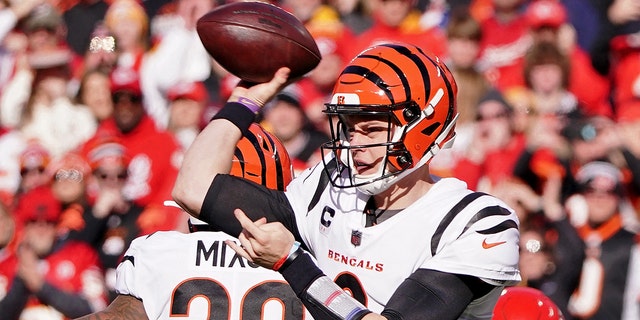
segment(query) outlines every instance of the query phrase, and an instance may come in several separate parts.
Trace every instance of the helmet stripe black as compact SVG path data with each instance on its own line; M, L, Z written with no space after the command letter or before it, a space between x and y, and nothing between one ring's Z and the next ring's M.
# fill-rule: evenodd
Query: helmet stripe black
M429 98L431 93L430 90L431 89L430 84L430 78L429 73L427 67L422 59L411 51L408 47L396 45L389 44L384 46L386 46L391 48L410 59L411 59L420 72L422 76L424 89L425 89L425 99ZM420 48L416 47L419 51L423 55L428 58L428 56L423 53ZM428 101L423 102L426 104Z
M245 174L245 163L244 156L240 148L236 147L234 153L235 158L237 158L240 166L243 177Z
M399 66L386 59L381 58L380 56L370 55L361 55L360 57L368 58L380 61L388 66L394 71L395 71L399 78L402 83L404 89L406 93L406 100L408 101L412 99L412 95L410 85L406 76ZM395 103L395 99L393 97L389 97L392 104Z
M265 137L268 141L270 145L269 149L273 150L274 160L276 166L275 171L276 169L277 189L280 190L285 190L286 185L285 185L283 169L282 160L280 156L280 152L286 152L286 150L278 150L275 143L270 135L265 135Z
M456 100L453 90L452 85L449 80L445 75L445 72L451 73L449 70L441 70L442 76L445 84L447 88L447 92L450 103L451 104L454 104ZM455 116L454 111L453 113L454 108L450 104L449 109L446 121L447 124L451 122ZM437 67L435 68L441 69L440 64L436 63L431 57L423 52L422 49L418 48L419 51ZM446 68L446 65L443 66Z
M258 139L254 133L249 130L245 135L244 137L248 139L248 140L253 146L256 151L257 154L260 161L261 175L261 177L262 185L266 185L266 163L265 158L260 145Z
M388 97L392 104L396 103L395 102L391 92L388 86L383 79L379 77L376 73L367 68L361 66L351 65L346 67L342 73L343 74L353 74L361 76L375 84L378 87L386 93L384 94ZM377 59L379 57L373 57Z

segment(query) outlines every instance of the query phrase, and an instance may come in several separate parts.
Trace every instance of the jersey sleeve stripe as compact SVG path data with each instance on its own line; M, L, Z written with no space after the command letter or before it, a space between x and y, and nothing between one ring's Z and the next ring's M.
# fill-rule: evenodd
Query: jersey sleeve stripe
M502 232L511 228L518 229L518 226L515 221L511 220L507 220L491 228L475 231L481 234L489 235L490 234L496 234Z
M126 261L130 261L133 266L135 266L134 256L127 255L126 254L123 258L121 263L124 263Z
M467 195L455 205L451 209L445 216L440 223L437 228L431 240L431 254L435 256L438 245L444 232L449 225L453 220L457 214L461 212L465 207L478 198L486 194L478 191Z
M508 216L512 213L505 208L495 205L497 206L492 206L486 207L482 209L474 215L466 225L458 238L464 234L473 224L485 218L499 215L504 216Z

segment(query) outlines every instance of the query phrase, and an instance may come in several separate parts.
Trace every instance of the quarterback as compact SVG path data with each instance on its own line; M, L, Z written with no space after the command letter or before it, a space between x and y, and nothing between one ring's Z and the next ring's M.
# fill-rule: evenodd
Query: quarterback
M240 82L224 107L200 134L187 153L173 191L173 198L188 212L218 229L238 237L242 246L227 242L238 252L259 265L279 271L315 317L323 319L491 319L493 308L503 287L518 282L519 223L513 210L494 196L469 190L464 182L454 178L437 178L429 173L429 162L438 151L452 144L455 134L457 85L450 72L438 57L410 44L392 43L374 46L357 55L343 70L333 90L333 96L325 111L331 123L332 139L323 146L324 160L295 177L285 192L270 190L247 180L227 175L235 144L246 132L259 108L289 81L287 68L279 69L270 82L255 85Z

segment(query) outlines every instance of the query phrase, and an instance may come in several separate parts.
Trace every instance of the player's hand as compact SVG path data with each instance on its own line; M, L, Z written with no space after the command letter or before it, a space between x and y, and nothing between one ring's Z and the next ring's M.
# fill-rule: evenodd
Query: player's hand
M254 222L249 219L242 210L237 209L233 212L243 228L243 231L238 238L242 246L242 248L232 241L227 241L227 244L240 255L252 262L266 268L273 269L273 265L283 257L287 256L295 240L291 232L279 222L266 223L266 219L262 218Z
M277 70L271 81L259 84L251 83L244 81L240 81L234 89L228 101L229 102L235 102L242 97L247 98L252 100L262 107L277 93L288 84L288 78L290 73L290 69L286 67L283 67Z

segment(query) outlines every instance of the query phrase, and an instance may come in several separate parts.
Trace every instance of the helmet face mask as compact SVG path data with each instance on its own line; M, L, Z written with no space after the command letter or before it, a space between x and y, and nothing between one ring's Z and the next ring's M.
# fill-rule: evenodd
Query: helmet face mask
M345 112L333 115L329 114L329 120L332 137L337 137L321 146L322 150L332 152L337 156L330 161L334 161L339 172L354 172L348 175L349 182L345 184L337 183L338 176L334 176L332 180L339 187L360 187L382 179L394 176L400 171L407 169L412 164L404 148L401 138L404 134L398 131L399 126L394 114L390 112L372 111L361 111L351 114ZM354 145L350 143L351 128L354 122L367 121L378 120L386 124L386 140L362 145ZM376 173L370 174L358 174L353 157L354 150L368 149L374 154L383 154ZM377 151L381 149L385 150L383 152ZM325 162L325 167L329 165Z
M377 194L387 189L394 183L416 169L428 163L436 152L452 143L457 115L455 103L457 87L452 75L446 67L437 57L427 54L417 47L404 44L383 44L368 49L359 54L343 71L336 84L331 102L326 105L325 113L329 116L332 140L322 146L323 152L330 151L335 155L330 165L326 159L324 164L334 186L342 188L355 187L366 193ZM351 146L349 142L348 119L366 120L365 116L375 117L387 122L387 141L366 145ZM355 169L352 157L354 150L385 147L386 151L377 174L359 175ZM336 167L338 174L331 172Z

